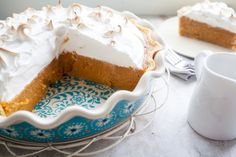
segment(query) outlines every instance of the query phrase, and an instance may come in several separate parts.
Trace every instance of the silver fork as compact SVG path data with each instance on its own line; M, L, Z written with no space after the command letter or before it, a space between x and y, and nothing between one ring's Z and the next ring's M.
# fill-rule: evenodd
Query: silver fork
M192 72L196 71L195 70L195 68L192 62L190 61L188 61L177 54L174 50L170 49L168 49L168 51L165 57L168 62L172 65L178 68L182 69L186 69L191 71Z

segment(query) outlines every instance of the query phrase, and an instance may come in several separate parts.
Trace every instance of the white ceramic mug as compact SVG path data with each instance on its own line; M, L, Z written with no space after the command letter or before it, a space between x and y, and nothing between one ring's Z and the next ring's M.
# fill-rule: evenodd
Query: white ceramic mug
M197 84L194 92L190 101L188 120L189 123L194 130L200 134L211 139L220 140L231 140L236 138L236 54L228 53L218 53L212 54L202 53L197 56L195 60L197 80Z

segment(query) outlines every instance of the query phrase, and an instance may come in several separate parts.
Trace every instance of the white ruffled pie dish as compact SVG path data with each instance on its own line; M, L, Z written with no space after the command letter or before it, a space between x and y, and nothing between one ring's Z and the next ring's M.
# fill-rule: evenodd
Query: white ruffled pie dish
M12 114L11 116L7 117L0 116L0 136L9 139L16 141L47 143L55 143L66 142L88 138L106 131L117 126L128 119L132 115L142 106L143 102L147 99L151 92L153 84L153 80L160 77L165 72L164 61L164 51L165 45L153 26L147 20L140 19L130 12L123 12L128 16L137 19L138 23L148 28L152 29L152 37L160 43L164 47L156 55L154 59L156 63L156 69L144 73L133 91L119 90L115 90L105 86L90 81L66 77L62 80L52 85L49 89L49 91L45 99L38 104L33 112L23 111L19 111ZM51 91L57 91L56 93L52 93ZM75 104L70 106L71 103Z

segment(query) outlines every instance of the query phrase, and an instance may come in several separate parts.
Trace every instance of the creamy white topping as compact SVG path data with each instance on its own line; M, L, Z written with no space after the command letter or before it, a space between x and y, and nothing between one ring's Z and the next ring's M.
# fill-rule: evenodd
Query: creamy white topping
M107 62L121 66L138 68L142 69L143 67L145 44L145 38L142 33L131 21L126 18L125 14L118 12L106 7L89 8L78 4L74 4L65 9L61 6L51 6L43 7L42 10L35 10L30 8L19 14L15 14L4 21L0 21L0 101L10 101L24 89L26 85L30 83L52 60L63 52L70 52L74 51L82 55L90 57Z
M181 16L185 16L191 19L199 21L210 25L214 27L217 27L222 28L231 32L236 33L236 13L232 8L228 7L225 3L221 2L212 2L206 1L204 2L198 3L193 6L189 6L181 8L178 12L178 15Z

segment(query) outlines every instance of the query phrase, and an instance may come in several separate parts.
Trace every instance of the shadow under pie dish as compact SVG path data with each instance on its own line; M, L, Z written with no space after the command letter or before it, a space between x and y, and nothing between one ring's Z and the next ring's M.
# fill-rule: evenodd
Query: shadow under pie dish
M50 6L44 7L40 12L30 8L20 14L16 14L2 23L1 38L2 41L0 57L1 55L1 112L9 117L0 116L0 135L6 138L13 139L20 141L37 142L63 142L85 138L100 133L117 125L135 113L150 94L152 79L159 77L164 72L163 59L162 55L159 51L164 48L164 44L151 24L145 20L141 19L129 12L118 12L106 7L90 8L78 4L74 4L66 8L59 6L54 7ZM23 23L27 23L23 25L12 21L17 21ZM24 51L14 51L21 49L23 45ZM4 36L8 36L7 38L3 40ZM33 113L29 112L34 108ZM18 68L20 64L23 68ZM13 84L21 82L23 84Z

